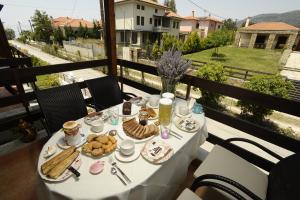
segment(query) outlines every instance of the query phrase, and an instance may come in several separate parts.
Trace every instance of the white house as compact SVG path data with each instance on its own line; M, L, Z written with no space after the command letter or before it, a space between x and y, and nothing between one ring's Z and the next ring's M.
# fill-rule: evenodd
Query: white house
M181 21L180 30L180 35L182 39L185 39L188 34L194 31L198 32L199 35L203 38L207 37L209 33L213 32L222 28L223 26L223 22L220 20L216 18L210 16L202 17L196 17L194 11L192 11L192 16L183 17L185 18Z
M168 32L179 38L179 33L180 21L183 19L174 12L168 11L167 7L156 2L149 0L115 0L115 7L116 29L116 40L118 44L131 45L129 46L144 47L149 39L151 44L157 40L160 42L161 37L163 32Z

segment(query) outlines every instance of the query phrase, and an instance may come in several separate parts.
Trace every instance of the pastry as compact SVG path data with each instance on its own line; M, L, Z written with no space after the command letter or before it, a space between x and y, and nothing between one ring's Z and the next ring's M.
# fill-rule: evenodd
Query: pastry
M88 134L87 141L90 142L92 141L97 137L99 136L95 134L90 134L89 136Z
M131 113L131 109L132 103L130 102L124 102L123 104L123 108L122 112L123 110L123 115L130 115Z
M54 157L43 164L42 163L41 170L44 175L48 174L49 171L62 161L66 159L68 157L74 152L76 148L73 146L72 146L67 149L63 151Z
M98 139L97 137L97 141L101 143L101 144L105 144L108 143L109 139L108 140L108 136L103 136Z
M93 149L93 144L91 143L85 143L87 144L83 145L82 150L87 153L91 153L91 152Z
M97 148L99 149L93 149L91 153L93 156L99 156L103 155L104 151L102 148Z
M98 136L96 134L96 137L91 137L91 138L90 142L88 142L82 147L82 151L88 155L91 156L98 157L111 152L115 150L117 146L117 141L115 137L113 136L102 135Z
M71 165L78 156L80 152L78 151L73 152L69 157L68 157L62 161L53 168L50 171L47 175L48 176L51 178L56 179Z
M89 144L91 144L93 149L96 149L101 148L102 144L100 142L96 141L93 141Z

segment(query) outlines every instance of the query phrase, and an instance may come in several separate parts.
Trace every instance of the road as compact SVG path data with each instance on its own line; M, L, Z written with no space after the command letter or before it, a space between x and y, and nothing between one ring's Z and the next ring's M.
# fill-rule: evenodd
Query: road
M233 137L242 137L250 139L260 143L269 149L285 157L291 154L291 152L264 141L256 138L243 132L218 122L209 118L206 118L207 124L207 128L208 132L213 134L221 138L225 139ZM28 51L28 53L37 57L44 60L50 64L68 63L71 61L64 60L48 54L43 52L39 49L31 46L30 45L26 45L16 41L11 41L11 43L19 47ZM80 70L72 71L71 74L77 80L82 80L104 76L104 74L98 71L91 69ZM238 143L238 145L267 159L274 160L271 156L267 154L255 147L251 145L244 144ZM208 151L212 149L213 145L206 141L201 147L199 153L199 158L202 159L206 156ZM144 92L128 86L124 84L124 91L133 93L139 96L146 96L150 94ZM70 75L70 72L66 72L67 75Z

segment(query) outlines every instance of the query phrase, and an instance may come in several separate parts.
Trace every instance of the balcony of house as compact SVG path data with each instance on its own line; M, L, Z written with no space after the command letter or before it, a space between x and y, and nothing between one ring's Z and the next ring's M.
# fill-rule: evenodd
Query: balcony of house
M154 16L154 24L153 31L156 32L162 33L163 32L170 32L171 28L171 22L170 18L163 16Z
M246 101L254 106L260 106L300 118L300 102L288 99L252 91L239 87L200 78L194 75L192 67L186 71L178 82L180 90L175 91L175 97L171 96L159 102L162 85L156 66L116 58L116 32L114 28L114 3L108 0L104 2L105 13L105 29L107 58L87 61L41 66L32 66L31 58L14 49L10 57L0 58L0 82L11 94L0 97L0 107L4 116L0 120L0 131L19 130L30 139L35 134L36 140L13 151L8 149L14 147L15 143L3 146L0 158L0 199L125 199L176 199L180 200L223 199L297 199L299 195L299 161L300 141L263 126L255 121L250 121L206 104L200 106L196 101L194 110L179 118L185 121L175 121L175 110L171 107L180 105L186 108L188 100L192 97L192 91L197 88L238 100ZM49 89L41 89L35 85L38 76L79 70L83 69L105 69L103 77L90 80L83 80ZM169 130L169 135L165 136L163 121L158 118L168 112L174 119L174 125ZM5 116L10 106L17 106L24 109L19 113L14 113L10 117ZM143 121L150 120L150 113L144 113L147 108L152 108L157 118L153 118L151 124L142 125ZM76 112L70 127L64 124L64 116ZM157 27L161 26L167 28L168 20L163 23L163 17L157 17ZM119 152L127 152L128 148L134 157L126 156L120 157ZM46 158L54 147L58 152L47 160ZM71 135L78 136L76 143L67 137ZM134 103L148 98L148 102L141 105ZM159 113L159 104L166 108L164 113ZM88 115L87 106L97 111ZM180 130L182 122L190 129ZM71 146L65 141L74 142L77 149ZM135 77L128 76L130 70L134 71ZM79 129L90 136L81 136ZM105 101L105 105L98 103L100 99ZM57 176L57 171L63 172L62 176ZM26 90L26 84L30 85L30 90ZM131 103L122 103L131 99ZM91 94L85 96L86 91Z

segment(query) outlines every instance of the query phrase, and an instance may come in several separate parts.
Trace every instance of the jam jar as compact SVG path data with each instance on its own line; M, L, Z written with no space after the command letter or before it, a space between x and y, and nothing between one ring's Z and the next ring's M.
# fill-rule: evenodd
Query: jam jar
M144 126L147 125L148 117L148 112L144 111L140 111L139 116L139 123Z

